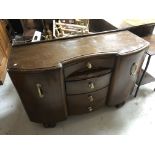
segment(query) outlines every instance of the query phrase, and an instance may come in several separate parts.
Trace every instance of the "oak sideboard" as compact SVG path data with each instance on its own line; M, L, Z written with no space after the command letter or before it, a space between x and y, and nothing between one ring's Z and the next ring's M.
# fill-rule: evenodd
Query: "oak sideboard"
M72 38L62 39L51 41L34 43L27 45L20 45L12 47L12 50L9 59L7 68L12 81L18 93L30 120L34 122L41 123L46 127L50 127L55 126L57 122L64 120L70 115L75 115L92 112L98 109L104 108L104 106L120 106L124 104L132 92L136 82L140 68L144 59L144 54L149 47L149 43L128 31L118 31L114 32L97 34Z

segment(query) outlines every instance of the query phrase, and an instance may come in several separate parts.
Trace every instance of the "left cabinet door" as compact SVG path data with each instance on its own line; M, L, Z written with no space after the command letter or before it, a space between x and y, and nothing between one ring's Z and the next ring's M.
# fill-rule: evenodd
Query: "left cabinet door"
M59 121L64 120L67 116L66 101L65 97L64 84L62 68L58 68L58 69L51 70L37 71L16 71L10 70L8 71L12 81L19 95L27 113L31 121L39 123L55 123Z
M7 33L6 26L5 22L2 20L0 20L0 85L3 84L7 70L7 65L9 54L10 54L11 46Z

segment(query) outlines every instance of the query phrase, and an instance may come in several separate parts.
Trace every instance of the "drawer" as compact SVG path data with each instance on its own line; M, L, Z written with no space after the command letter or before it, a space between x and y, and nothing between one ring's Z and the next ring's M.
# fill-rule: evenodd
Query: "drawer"
M93 58L95 57L91 58L89 58L74 62L64 65L64 72L65 78L69 76L75 72L82 70L91 70L99 68L113 68L114 64L114 59L115 61L114 57L110 56L111 57L101 57L95 58L97 57Z
M66 82L66 90L67 94L79 94L91 92L101 89L109 85L110 81L111 73L110 73L97 77L84 80L70 82Z
M92 93L83 94L77 95L68 95L67 98L68 110L69 114L79 114L91 112L100 108L104 106L106 101L107 91L108 93L108 87L105 88Z

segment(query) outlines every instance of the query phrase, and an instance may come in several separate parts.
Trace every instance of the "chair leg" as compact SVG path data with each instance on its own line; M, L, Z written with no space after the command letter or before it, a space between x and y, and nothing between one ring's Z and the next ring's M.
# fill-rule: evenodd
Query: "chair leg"
M140 86L144 76L147 70L149 63L150 63L151 55L148 55L148 57L146 65L141 77L136 90L134 97L136 97Z

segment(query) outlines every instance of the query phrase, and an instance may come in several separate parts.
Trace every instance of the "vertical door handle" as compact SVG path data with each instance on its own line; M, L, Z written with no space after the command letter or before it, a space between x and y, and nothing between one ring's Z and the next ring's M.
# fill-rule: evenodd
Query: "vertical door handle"
M41 84L37 83L36 85L38 94L40 98L43 98L44 96Z

